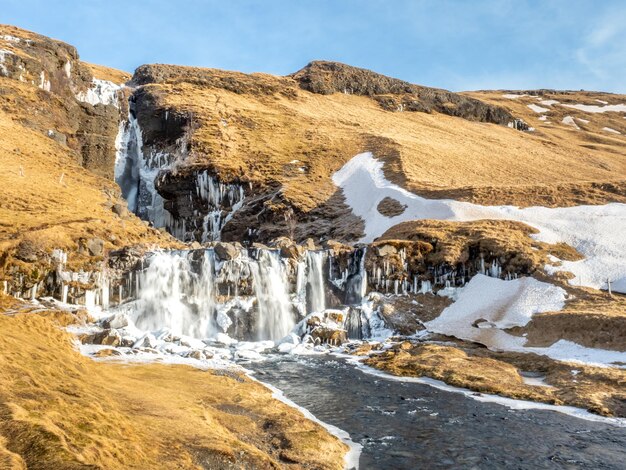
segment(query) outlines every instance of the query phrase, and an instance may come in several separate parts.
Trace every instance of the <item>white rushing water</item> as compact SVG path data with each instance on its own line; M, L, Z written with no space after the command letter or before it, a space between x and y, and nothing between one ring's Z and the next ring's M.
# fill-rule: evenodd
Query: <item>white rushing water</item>
M257 318L256 339L270 339L277 340L282 338L288 334L295 324L292 305L289 294L289 284L285 268L280 258L279 252L260 250L258 254L258 260L250 265L258 308Z
M215 318L216 304L213 286L213 255L205 252L200 273L193 273L189 258L183 253L158 253L151 257L148 268L139 275L139 298L132 304L130 316L137 327L143 330L152 331L166 328L174 335L184 335L201 338L214 336L218 331Z
M326 307L326 302L324 276L323 264L324 262L325 253L320 251L307 251L307 258L308 271L307 276L307 289L310 294L309 297L308 307L310 312L322 312Z
M293 290L289 280L290 272L288 263L280 257L279 251L259 250L254 258L249 256L246 250L242 250L237 258L227 261L219 261L212 249L189 251L157 252L148 257L144 269L132 275L137 281L136 299L123 304L117 309L127 314L139 330L152 332L166 330L177 337L183 335L201 339L214 337L223 332L235 333L230 327L240 319L245 334L256 340L279 340L288 334L297 322L298 296ZM323 297L323 279L318 279L318 287L314 290L317 304ZM240 293L239 286L248 286L246 292Z

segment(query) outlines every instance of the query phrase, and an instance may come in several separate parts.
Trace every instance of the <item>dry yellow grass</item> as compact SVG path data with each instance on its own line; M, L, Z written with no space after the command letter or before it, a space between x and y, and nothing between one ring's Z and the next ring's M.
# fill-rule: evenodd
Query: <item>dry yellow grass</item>
M60 325L73 321L70 314L52 313L45 315L36 314L0 315L2 338L0 345L0 468L59 469L95 468L118 469L178 468L285 468L338 469L342 467L346 446L330 435L320 426L306 419L297 411L272 398L268 389L237 374L203 371L189 367L153 364L139 365L98 363L80 355L73 347L71 335L60 330Z
M123 84L129 81L133 77L130 73L101 65L89 63L83 61L82 63L88 67L92 74L94 78L102 80L110 81L116 84Z
M194 82L192 68L187 68L185 77L147 86L163 106L193 114L195 127L193 142L196 158L190 163L214 166L225 178L236 177L258 182L274 181L283 185L286 196L300 208L308 210L327 200L335 189L329 177L359 151L371 150L387 162L386 171L389 177L413 191L432 197L451 197L485 203L568 205L580 203L603 203L609 200L626 200L622 191L626 172L626 148L623 137L604 136L603 145L589 146L586 137L574 136L565 128L559 133L537 132L525 133L497 125L475 122L435 113L385 111L373 100L367 97L342 94L318 95L301 90L287 78L256 74L252 76L212 70L211 75L224 81L230 78L229 87L240 87L237 93L205 81ZM515 108L513 112L526 118L529 111ZM506 106L511 100L497 103Z
M178 243L168 235L148 227L132 213L122 219L111 210L115 203L126 204L121 198L119 188L114 182L98 176L80 166L78 154L70 147L62 144L46 135L46 128L64 133L66 123L63 109L58 98L33 86L0 77L0 85L8 92L0 98L0 164L3 170L0 175L0 267L6 268L7 256L22 243L28 243L43 255L55 248L71 251L70 260L77 263L95 261L76 252L81 241L95 237L103 239L107 250L138 243L177 247ZM13 259L9 262L20 265L19 261Z

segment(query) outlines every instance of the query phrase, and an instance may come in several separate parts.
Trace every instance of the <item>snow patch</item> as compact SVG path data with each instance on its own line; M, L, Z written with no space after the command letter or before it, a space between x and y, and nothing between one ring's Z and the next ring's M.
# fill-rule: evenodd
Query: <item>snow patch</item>
M604 366L611 366L615 363L626 364L626 352L611 351L585 347L570 341L560 340L548 347L525 347L527 340L523 337L513 335L505 331L509 328L528 325L534 314L552 311L559 311L564 307L566 294L562 288L528 277L507 281L478 274L464 287L460 289L456 302L445 309L438 318L424 324L429 331L483 344L490 349L500 351L529 352L547 356L556 360Z
M570 126L576 129L580 129L578 125L575 122L573 117L571 116L565 116L562 121L563 124Z
M620 112L626 113L626 104L608 105L599 106L599 105L572 104L562 104L562 106L590 113Z
M526 223L538 229L539 233L533 236L536 240L552 244L563 242L573 247L586 258L578 261L563 261L562 265L550 268L552 274L557 271L569 271L575 275L570 284L602 289L607 289L609 278L614 291L626 293L626 246L623 235L626 231L626 205L617 203L598 206L579 206L563 208L496 206L485 206L446 199L434 200L424 198L410 192L387 180L383 172L383 163L368 152L355 156L333 175L334 184L342 189L347 203L352 209L353 213L364 221L364 236L360 242L371 242L393 226L405 221L428 219L456 221L470 221L483 219L512 220ZM377 205L386 197L394 198L407 208L402 214L390 218L377 212Z
M6 76L10 75L9 74L8 70L5 64L7 56L15 54L11 51L4 49L0 49L0 71L1 75Z
M559 101L550 99L546 100L543 100L539 101L539 103L547 106L551 106L555 104L559 104Z
M621 135L621 132L618 131L614 129L607 127L603 127L602 130L611 133Z
M547 108L542 107L535 104L529 104L528 107L529 108L536 113L544 113L549 111L549 109Z

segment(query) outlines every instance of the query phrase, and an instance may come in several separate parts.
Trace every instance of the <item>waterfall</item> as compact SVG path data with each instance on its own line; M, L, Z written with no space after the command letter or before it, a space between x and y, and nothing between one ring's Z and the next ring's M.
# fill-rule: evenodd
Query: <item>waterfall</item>
M137 120L130 112L128 121L121 124L116 141L116 159L114 173L115 180L121 188L123 197L127 201L129 209L145 220L149 220L157 227L164 227L169 215L164 208L164 200L158 193L155 186L155 181L161 169L170 167L171 159L166 154L156 153L144 155L141 129Z
M285 268L281 262L279 252L274 251L260 250L258 254L257 262L250 265L253 277L253 284L257 302L257 321L256 336L258 340L267 339L277 340L286 336L295 324L292 306L289 295L289 285Z
M308 313L313 312L322 312L326 307L325 289L323 268L324 256L324 252L318 251L307 251L307 265L308 269L307 274L307 301Z
M348 276L346 282L346 304L359 304L365 295L367 290L367 273L365 269L365 262L366 248L357 248L351 255L348 270Z
M157 253L151 256L147 269L139 274L139 292L138 299L132 306L131 318L140 329L152 331L168 328L174 336L186 335L199 338L214 336L218 332L214 317L216 307L213 286L213 253L205 251L200 273L194 273L189 258L185 252Z

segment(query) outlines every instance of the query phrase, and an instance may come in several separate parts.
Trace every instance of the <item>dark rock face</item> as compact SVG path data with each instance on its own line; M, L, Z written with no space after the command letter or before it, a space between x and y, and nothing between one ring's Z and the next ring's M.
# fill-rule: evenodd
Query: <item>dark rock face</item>
M178 140L185 135L190 125L191 116L181 112L171 109L166 109L159 104L158 97L149 90L144 88L138 88L131 98L131 111L137 119L141 127L143 144L149 149L159 150L163 150L169 147L176 145Z
M344 93L369 96L376 100L385 109L391 111L409 111L430 112L434 111L453 116L461 117L465 119L506 125L513 120L511 114L503 108L484 103L479 100L445 90L420 86L363 69L335 62L315 61L290 76L299 82L301 88L311 92L321 94Z
M125 111L122 99L119 108L113 105L92 105L78 101L76 96L87 91L92 85L92 74L89 68L80 61L76 49L68 44L39 35L30 34L30 38L24 37L24 31L8 26L2 29L14 36L8 43L11 49L4 53L0 75L24 84L41 88L39 95L43 109L42 114L47 115L63 129L59 131L34 119L29 125L76 152L76 160L86 168L104 177L112 177L115 158L115 141L121 116ZM0 50L5 47L0 40Z
M295 88L291 80L277 77L268 78L255 74L246 74L239 72L235 72L204 68L153 64L146 64L136 69L132 81L137 86L156 83L188 83L203 86L224 89L238 94L271 95L278 93L288 96L295 96Z
M77 136L80 143L80 153L82 157L82 166L104 177L112 178L116 155L115 141L119 129L120 111L113 106L100 104L95 106L85 103L79 103L81 114Z

